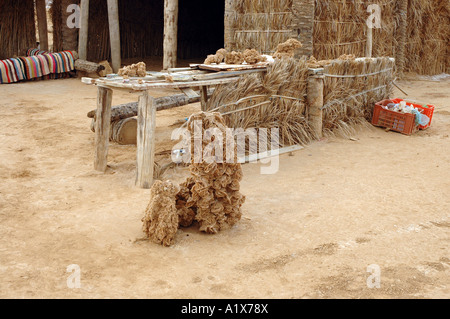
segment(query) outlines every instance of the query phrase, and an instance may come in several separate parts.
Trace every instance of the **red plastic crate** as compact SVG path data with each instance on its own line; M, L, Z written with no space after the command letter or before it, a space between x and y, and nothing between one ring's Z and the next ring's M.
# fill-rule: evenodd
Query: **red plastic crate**
M391 130L399 132L406 135L410 135L418 130L419 128L415 121L415 114L403 113L385 109L382 107L394 102L391 100L385 100L379 102L375 104L374 112L372 120L372 125L387 128Z
M431 125L432 118L434 113L435 107L436 106L427 104L428 108L424 107L422 106L424 105L414 103L406 100L400 99L393 99L391 102L396 104L401 102L402 101L408 102L407 103L407 105L412 105L416 108L420 110L423 110L423 112L420 112L430 118L430 122L425 126L419 126L419 129L423 130L429 128Z

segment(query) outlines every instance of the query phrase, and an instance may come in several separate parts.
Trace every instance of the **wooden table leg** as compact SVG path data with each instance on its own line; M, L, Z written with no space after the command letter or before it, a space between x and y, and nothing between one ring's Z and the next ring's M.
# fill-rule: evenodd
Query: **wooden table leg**
M106 88L102 87L98 87L97 108L95 131L95 159L94 168L99 171L105 172L107 168L107 161L109 141L110 136L111 118L111 108L113 92L111 89Z
M201 109L204 113L205 112L207 111L208 93L208 88L207 86L203 86L200 88L201 102Z
M156 115L156 104L153 98L149 96L147 90L139 97L138 110L138 120L137 143L137 167L136 186L146 189L150 189L153 183L155 148Z

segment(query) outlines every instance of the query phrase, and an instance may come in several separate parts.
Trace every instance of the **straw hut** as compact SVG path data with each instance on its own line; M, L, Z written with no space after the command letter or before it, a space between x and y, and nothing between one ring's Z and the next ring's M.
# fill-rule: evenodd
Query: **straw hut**
M228 4L225 19L225 36L227 48L242 50L248 48L255 48L266 53L274 52L278 43L284 42L287 38L296 38L305 45L297 55L311 55L320 60L335 59L344 54L352 54L356 56L372 56L377 57L388 56L396 58L398 71L408 71L423 74L436 74L448 72L450 51L450 6L448 0L379 0L365 1L343 0L226 0ZM376 5L380 8L381 18L380 28L370 29L366 25L372 11L368 5Z
M397 58L397 69L424 74L437 74L449 71L450 42L450 6L448 0L373 0L369 3L380 6L382 15L381 28L370 30L366 25L369 2L349 0L217 0L205 2L200 0L179 1L175 0L54 0L52 5L53 39L53 51L79 50L81 58L92 61L111 60L115 68L121 65L121 59L151 57L163 57L164 68L173 67L177 64L177 59L201 59L222 47L232 50L254 48L261 52L269 54L275 51L277 45L290 38L296 38L304 44L296 56L313 56L318 59L334 59L344 54L353 54L357 56L389 56ZM2 0L0 4L0 59L22 54L27 49L36 46L35 16L37 17L38 35L41 48L46 49L48 45L45 11L45 0ZM73 12L66 9L75 3L81 11L80 28L73 28L66 22L73 18Z

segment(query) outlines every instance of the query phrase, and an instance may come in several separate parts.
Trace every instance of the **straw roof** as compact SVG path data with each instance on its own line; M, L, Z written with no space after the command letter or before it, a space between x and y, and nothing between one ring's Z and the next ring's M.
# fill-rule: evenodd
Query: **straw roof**
M357 56L364 56L367 40L367 33L366 20L369 15L367 11L368 4L378 4L381 8L382 16L381 29L373 29L373 56L387 56L396 57L399 45L406 45L406 70L424 74L439 74L449 69L450 43L450 4L448 0L408 0L407 23L407 33L405 38L399 31L401 1L387 0L358 1L352 0L315 0L315 8L309 19L314 20L313 37L313 56L320 60L335 59L344 54L353 54ZM295 16L293 8L294 3L303 2L305 6L309 4L311 0L235 0L232 15L230 49L239 50L254 48L265 53L274 53L277 43L282 43L288 38L297 36L296 28L304 28L303 24L299 26L294 25Z

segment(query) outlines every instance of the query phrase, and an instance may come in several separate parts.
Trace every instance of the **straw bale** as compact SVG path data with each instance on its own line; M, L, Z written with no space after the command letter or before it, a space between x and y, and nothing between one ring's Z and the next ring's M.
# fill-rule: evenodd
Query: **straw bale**
M223 114L226 125L232 128L241 128L245 130L249 128L280 128L280 141L283 145L306 144L316 137L308 123L308 115L305 98L307 85L308 71L307 61L290 58L288 59L277 60L269 66L266 75L260 73L243 76L236 82L220 86L214 92L208 103L208 110L217 110ZM237 103L240 99L249 97L253 97ZM248 108L262 103L265 104L252 108Z
M405 62L405 70L409 72L415 72L419 74L430 75L439 74L448 72L450 51L450 3L446 0L435 0L431 1L415 0L409 0L408 3L406 47Z
M335 60L324 68L325 77L324 82L324 101L323 122L324 134L328 134L348 136L354 132L353 128L355 124L367 123L367 120L371 120L375 103L390 97L393 88L394 64L389 58L377 58L375 59L367 59L357 60L353 59L343 60ZM341 75L346 77L328 77L325 75ZM352 75L358 75L355 77L348 77ZM369 74L366 76L360 76L365 74Z

